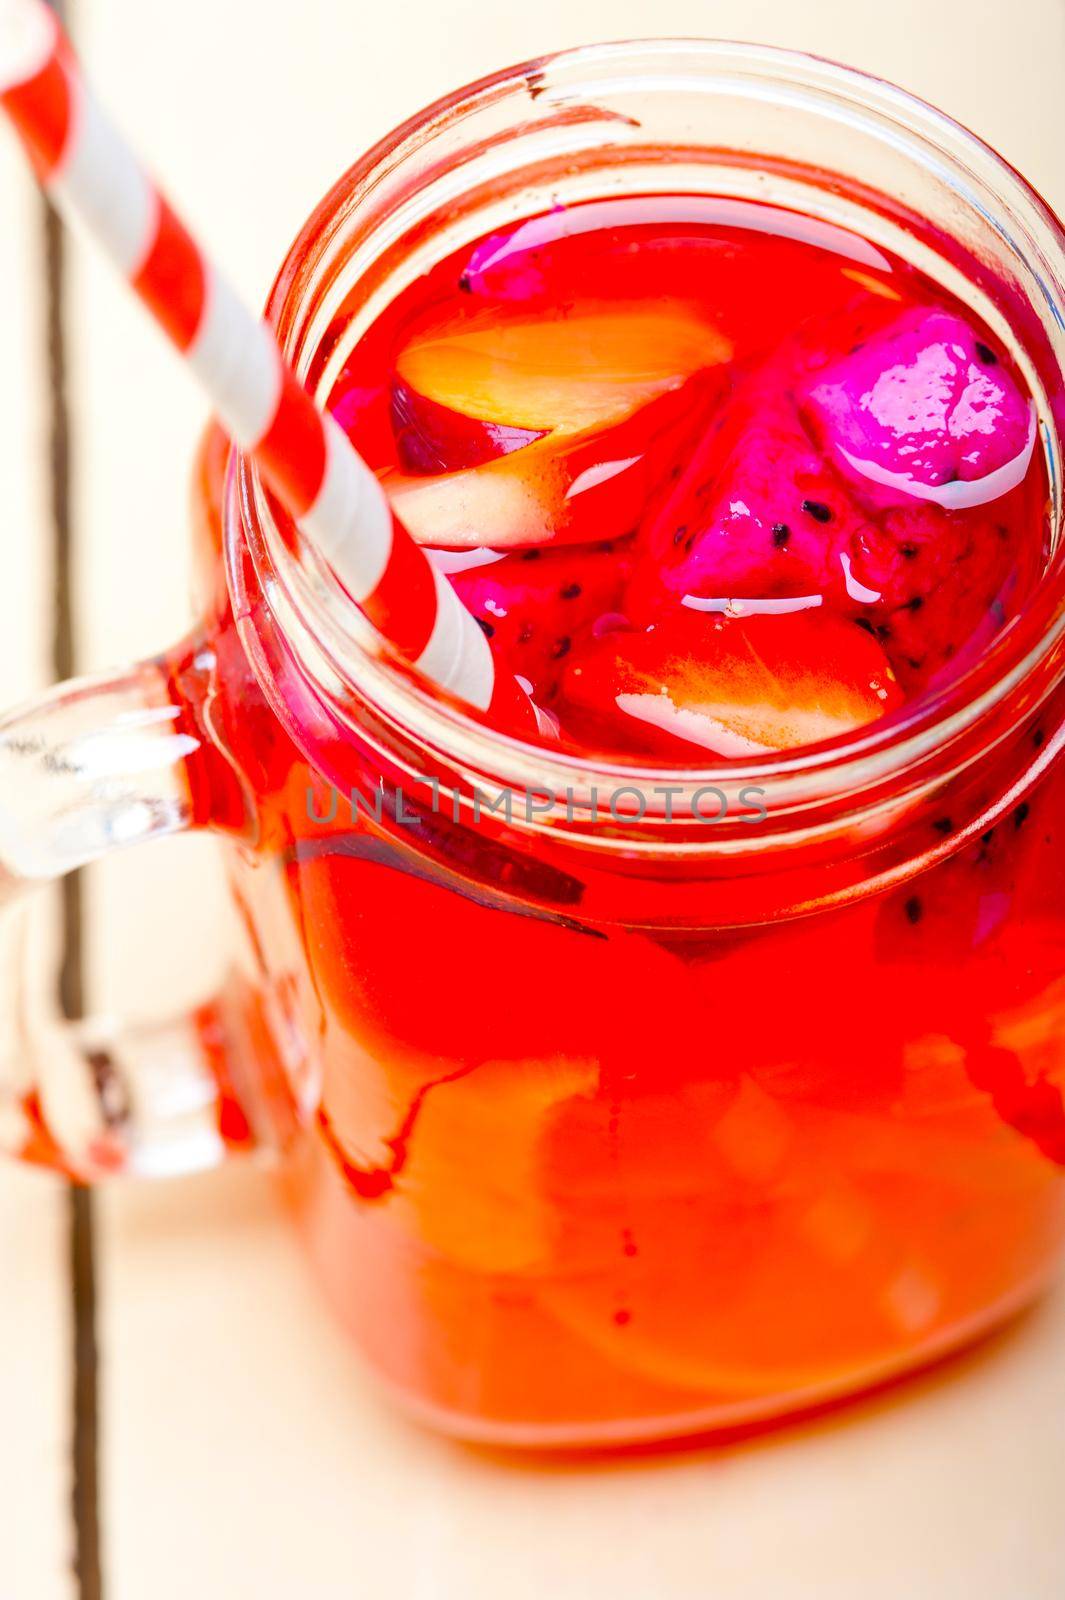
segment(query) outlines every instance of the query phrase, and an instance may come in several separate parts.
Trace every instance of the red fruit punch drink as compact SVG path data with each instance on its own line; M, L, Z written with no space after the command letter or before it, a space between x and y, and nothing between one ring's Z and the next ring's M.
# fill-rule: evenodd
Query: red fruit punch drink
M1053 1268L1065 1229L1065 910L1057 491L1051 480L1061 352L985 203L939 230L921 139L968 138L897 92L871 85L911 140L910 171L852 168L828 175L812 130L823 98L857 81L841 70L732 47L688 46L648 80L641 47L581 55L483 85L408 130L397 175L380 152L341 185L304 232L275 291L273 311L306 376L386 483L400 516L479 620L501 672L518 676L536 705L539 734L524 747L426 692L376 652L310 565L293 562L277 513L212 435L198 475L200 570L212 624L175 673L208 672L211 735L221 751L205 807L238 779L255 821L232 861L252 957L228 1021L266 1064L271 1115L292 1137L289 1187L329 1291L371 1364L415 1413L464 1436L521 1445L616 1443L766 1420L886 1380L967 1341L1025 1303ZM805 82L810 104L751 150L671 135L670 73L729 125L715 62L739 106L747 80ZM1016 223L1060 236L1020 180L982 151ZM569 159L532 162L529 139L569 138ZM448 183L440 144L467 163L462 201ZM512 171L479 171L514 146Z

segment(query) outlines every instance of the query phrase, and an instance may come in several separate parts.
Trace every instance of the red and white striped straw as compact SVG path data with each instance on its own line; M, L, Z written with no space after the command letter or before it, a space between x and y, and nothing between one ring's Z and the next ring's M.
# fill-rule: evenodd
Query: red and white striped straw
M382 487L330 415L321 412L283 359L271 330L248 312L188 232L88 89L66 36L43 0L0 0L0 102L13 124L48 195L67 219L79 225L104 249L198 378L228 434L256 463L266 484L331 566L372 625L427 678L513 732L532 725L532 706L514 678L497 676L488 643L476 621L393 513Z

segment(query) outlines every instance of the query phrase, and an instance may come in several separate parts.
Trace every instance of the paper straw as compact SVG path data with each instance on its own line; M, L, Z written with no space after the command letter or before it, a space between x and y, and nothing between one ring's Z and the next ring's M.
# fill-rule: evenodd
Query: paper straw
M490 648L477 622L396 517L378 480L332 417L320 410L283 359L271 329L250 315L181 222L91 94L61 27L43 0L0 0L0 101L26 148L42 186L64 216L81 227L101 246L195 373L228 434L256 463L268 487L329 564L372 625L428 679L512 731L533 725L532 705L513 677L496 675Z

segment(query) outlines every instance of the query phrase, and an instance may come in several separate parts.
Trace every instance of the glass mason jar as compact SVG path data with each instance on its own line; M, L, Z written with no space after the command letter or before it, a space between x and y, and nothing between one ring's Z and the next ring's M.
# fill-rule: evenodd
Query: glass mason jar
M969 1341L1028 1301L1058 1264L1065 1232L1065 686L1060 430L1065 419L1065 244L1059 224L1022 179L969 133L903 92L835 65L762 48L688 40L595 47L531 63L456 93L401 128L351 169L308 221L280 273L268 311L310 389L323 398L359 338L402 287L462 244L557 202L669 191L755 198L849 228L916 265L977 311L1014 353L1037 399L1052 488L1048 570L1025 611L959 680L895 718L827 747L695 772L589 762L508 741L428 695L373 636L312 552L293 553L250 466L211 431L197 461L195 534L199 627L179 649L113 679L69 686L0 725L0 896L6 899L118 846L193 827L219 832L247 944L222 995L188 1018L126 1032L47 1025L31 1069L16 997L0 1059L0 1135L14 1152L84 1176L189 1169L258 1143L280 1151L290 1195L329 1294L379 1376L411 1411L454 1434L517 1446L618 1444L767 1419L874 1385ZM760 794L756 827L734 803L745 789Z

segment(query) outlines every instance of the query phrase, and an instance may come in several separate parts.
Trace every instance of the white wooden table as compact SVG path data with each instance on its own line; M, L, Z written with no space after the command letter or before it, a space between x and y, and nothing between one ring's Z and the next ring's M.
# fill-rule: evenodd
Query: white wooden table
M751 1446L560 1471L497 1462L421 1435L383 1408L318 1300L264 1175L253 1168L154 1188L112 1187L81 1206L75 1234L83 1270L76 1293L70 1261L72 1198L49 1177L0 1171L0 1600L339 1599L378 1592L392 1600L705 1600L852 1599L1061 1600L1065 1577L1065 1295L1043 1307L1002 1340L905 1392ZM1065 0L898 0L879 8L855 0L507 0L420 0L360 8L316 0L282 8L241 0L192 0L168 9L127 0L71 0L70 24L100 85L242 288L258 302L301 219L353 154L431 97L489 69L557 45L650 33L715 34L801 46L867 67L923 93L983 133L1065 210ZM62 317L71 435L70 553L58 566L76 597L76 662L85 670L155 650L186 626L185 477L202 409L169 355L96 261L67 244L61 283L46 281L43 214L8 141L0 139L0 466L5 584L0 593L0 701L14 700L50 677L58 538L49 439L56 420L45 360L48 318ZM208 844L192 843L133 857L88 882L83 976L93 1008L153 1009L205 993L217 970L227 919ZM74 1445L80 1458L76 1516L72 1511Z

